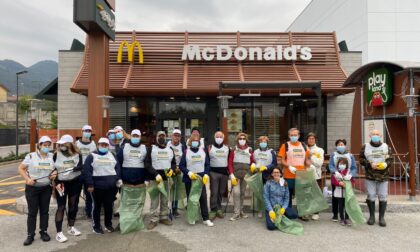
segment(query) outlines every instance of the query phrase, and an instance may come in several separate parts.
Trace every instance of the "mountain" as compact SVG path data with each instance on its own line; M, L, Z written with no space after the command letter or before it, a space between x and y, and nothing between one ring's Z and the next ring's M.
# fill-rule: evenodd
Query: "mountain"
M58 73L58 63L54 61L49 60L41 61L27 68L23 65L18 62L8 59L0 60L0 83L7 87L10 91L10 95L16 94L16 72L27 69L28 73L19 76L19 83L24 83L19 85L19 95L33 95L37 93L41 90L53 80L57 77Z

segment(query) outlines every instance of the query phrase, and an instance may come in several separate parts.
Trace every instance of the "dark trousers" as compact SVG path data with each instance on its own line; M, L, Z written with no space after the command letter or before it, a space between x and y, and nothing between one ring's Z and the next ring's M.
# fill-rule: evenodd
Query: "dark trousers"
M335 196L334 198L334 192L336 187L333 184L332 186L332 206L333 218L338 218L338 200Z
M228 177L227 175L215 172L210 172L210 189L211 193L210 200L210 207L211 211L215 212L222 209L222 198L224 193L225 193L227 186Z
M67 200L68 200L68 209L67 216L68 226L74 226L78 210L79 197L80 195L82 185L79 179L77 178L73 180L69 181L58 182L64 184L64 193L61 197L58 192L56 192L57 202L57 209L55 217L55 221L57 232L62 232L62 227Z
M292 219L296 219L298 216L296 209L290 208L289 207L285 209L285 213L284 214L287 218ZM269 216L269 213L266 209L265 213L266 225L268 230L274 230L277 228L271 220Z
M295 194L295 179L286 179L289 191L289 203L288 208L292 208L292 201L293 197Z
M41 231L47 231L48 226L49 212L49 208L52 191L52 187L50 185L39 187L32 186L26 185L25 190L25 195L27 202L28 207L27 230L28 235L35 235L36 225L36 219L39 209L40 217L40 225L39 227Z
M201 195L199 200L201 212L202 217L203 221L205 221L209 219L209 216L207 202L207 196L206 189L205 185L203 185ZM188 199L191 189L191 183L185 183L186 188L187 198Z
M93 200L91 195L87 190L88 186L85 184L83 184L83 190L85 197L85 214L88 216L92 216L92 212Z
M349 219L349 217L347 213L345 211L345 198L337 198L338 204L338 210L340 218L340 220L345 220Z
M112 226L113 201L116 193L116 189L99 189L95 188L92 194L94 202L93 209L93 216L94 228L101 228L100 219L101 208L103 207L104 209L104 221L105 227L109 227Z

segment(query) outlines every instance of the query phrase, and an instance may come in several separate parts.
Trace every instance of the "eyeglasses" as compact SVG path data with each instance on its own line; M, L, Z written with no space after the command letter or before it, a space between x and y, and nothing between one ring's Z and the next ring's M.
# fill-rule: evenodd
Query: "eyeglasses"
M239 138L239 140L246 140L246 138Z

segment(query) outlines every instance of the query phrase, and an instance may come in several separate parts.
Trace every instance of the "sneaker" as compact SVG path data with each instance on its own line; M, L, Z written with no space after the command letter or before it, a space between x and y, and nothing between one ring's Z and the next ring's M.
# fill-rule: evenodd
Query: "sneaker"
M223 219L225 216L222 210L218 210L216 213L216 216L219 218Z
M240 219L240 215L236 214L234 214L230 219L230 221L235 221Z
M100 227L96 228L98 227L93 227L93 233L98 234L104 234L104 232L102 228L103 227Z
M66 242L68 239L63 233L64 232L58 232L56 235L55 239L59 242L62 243Z
M344 220L340 220L339 224L340 222L340 226L341 225L345 226L346 225L346 221Z
M313 214L312 216L312 220L316 220L315 221L319 220L320 216L319 218L319 214Z
M305 222L309 221L309 218L306 216L301 216L303 217L299 217L299 219Z
M106 232L111 233L115 231L115 229L111 226L107 226L106 228L105 226L105 231L108 231Z
M334 216L330 219L334 222L338 222L338 217L336 216Z
M28 235L24 242L23 243L24 246L27 246L32 244L34 240L34 235Z
M241 212L240 215L241 218L248 218L248 214L247 216L244 212Z
M179 218L180 216L179 212L177 211L179 210L173 210L173 217L175 218Z
M216 212L215 211L211 211L210 213L209 211L209 218L212 222L213 221L216 219Z
M51 240L50 236L49 235L46 231L41 231L39 232L40 234L41 240L45 242L47 242Z
M70 235L77 236L81 235L81 233L78 229L73 226L71 227L70 227L67 233Z
M157 225L157 222L150 221L148 225L147 224L147 229L150 230L154 229Z
M207 221L203 221L203 224L209 227L213 227L214 225L214 223L210 220L205 220Z
M348 226L352 226L352 221L348 219L346 220L345 221L346 225Z
M171 222L169 219L161 219L163 220L159 220L159 223L169 226L173 225L172 224L172 220Z

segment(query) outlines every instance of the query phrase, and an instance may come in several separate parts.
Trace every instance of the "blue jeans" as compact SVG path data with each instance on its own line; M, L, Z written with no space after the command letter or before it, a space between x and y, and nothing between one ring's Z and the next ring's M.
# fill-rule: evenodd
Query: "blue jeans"
M288 188L289 190L289 201L288 208L292 208L292 202L293 196L295 193L295 179L286 179Z
M289 207L285 209L285 214L284 214L287 218L292 219L296 219L298 217L297 213L295 209ZM273 222L271 220L269 216L269 213L266 209L265 213L266 225L268 230L273 230L277 229Z

